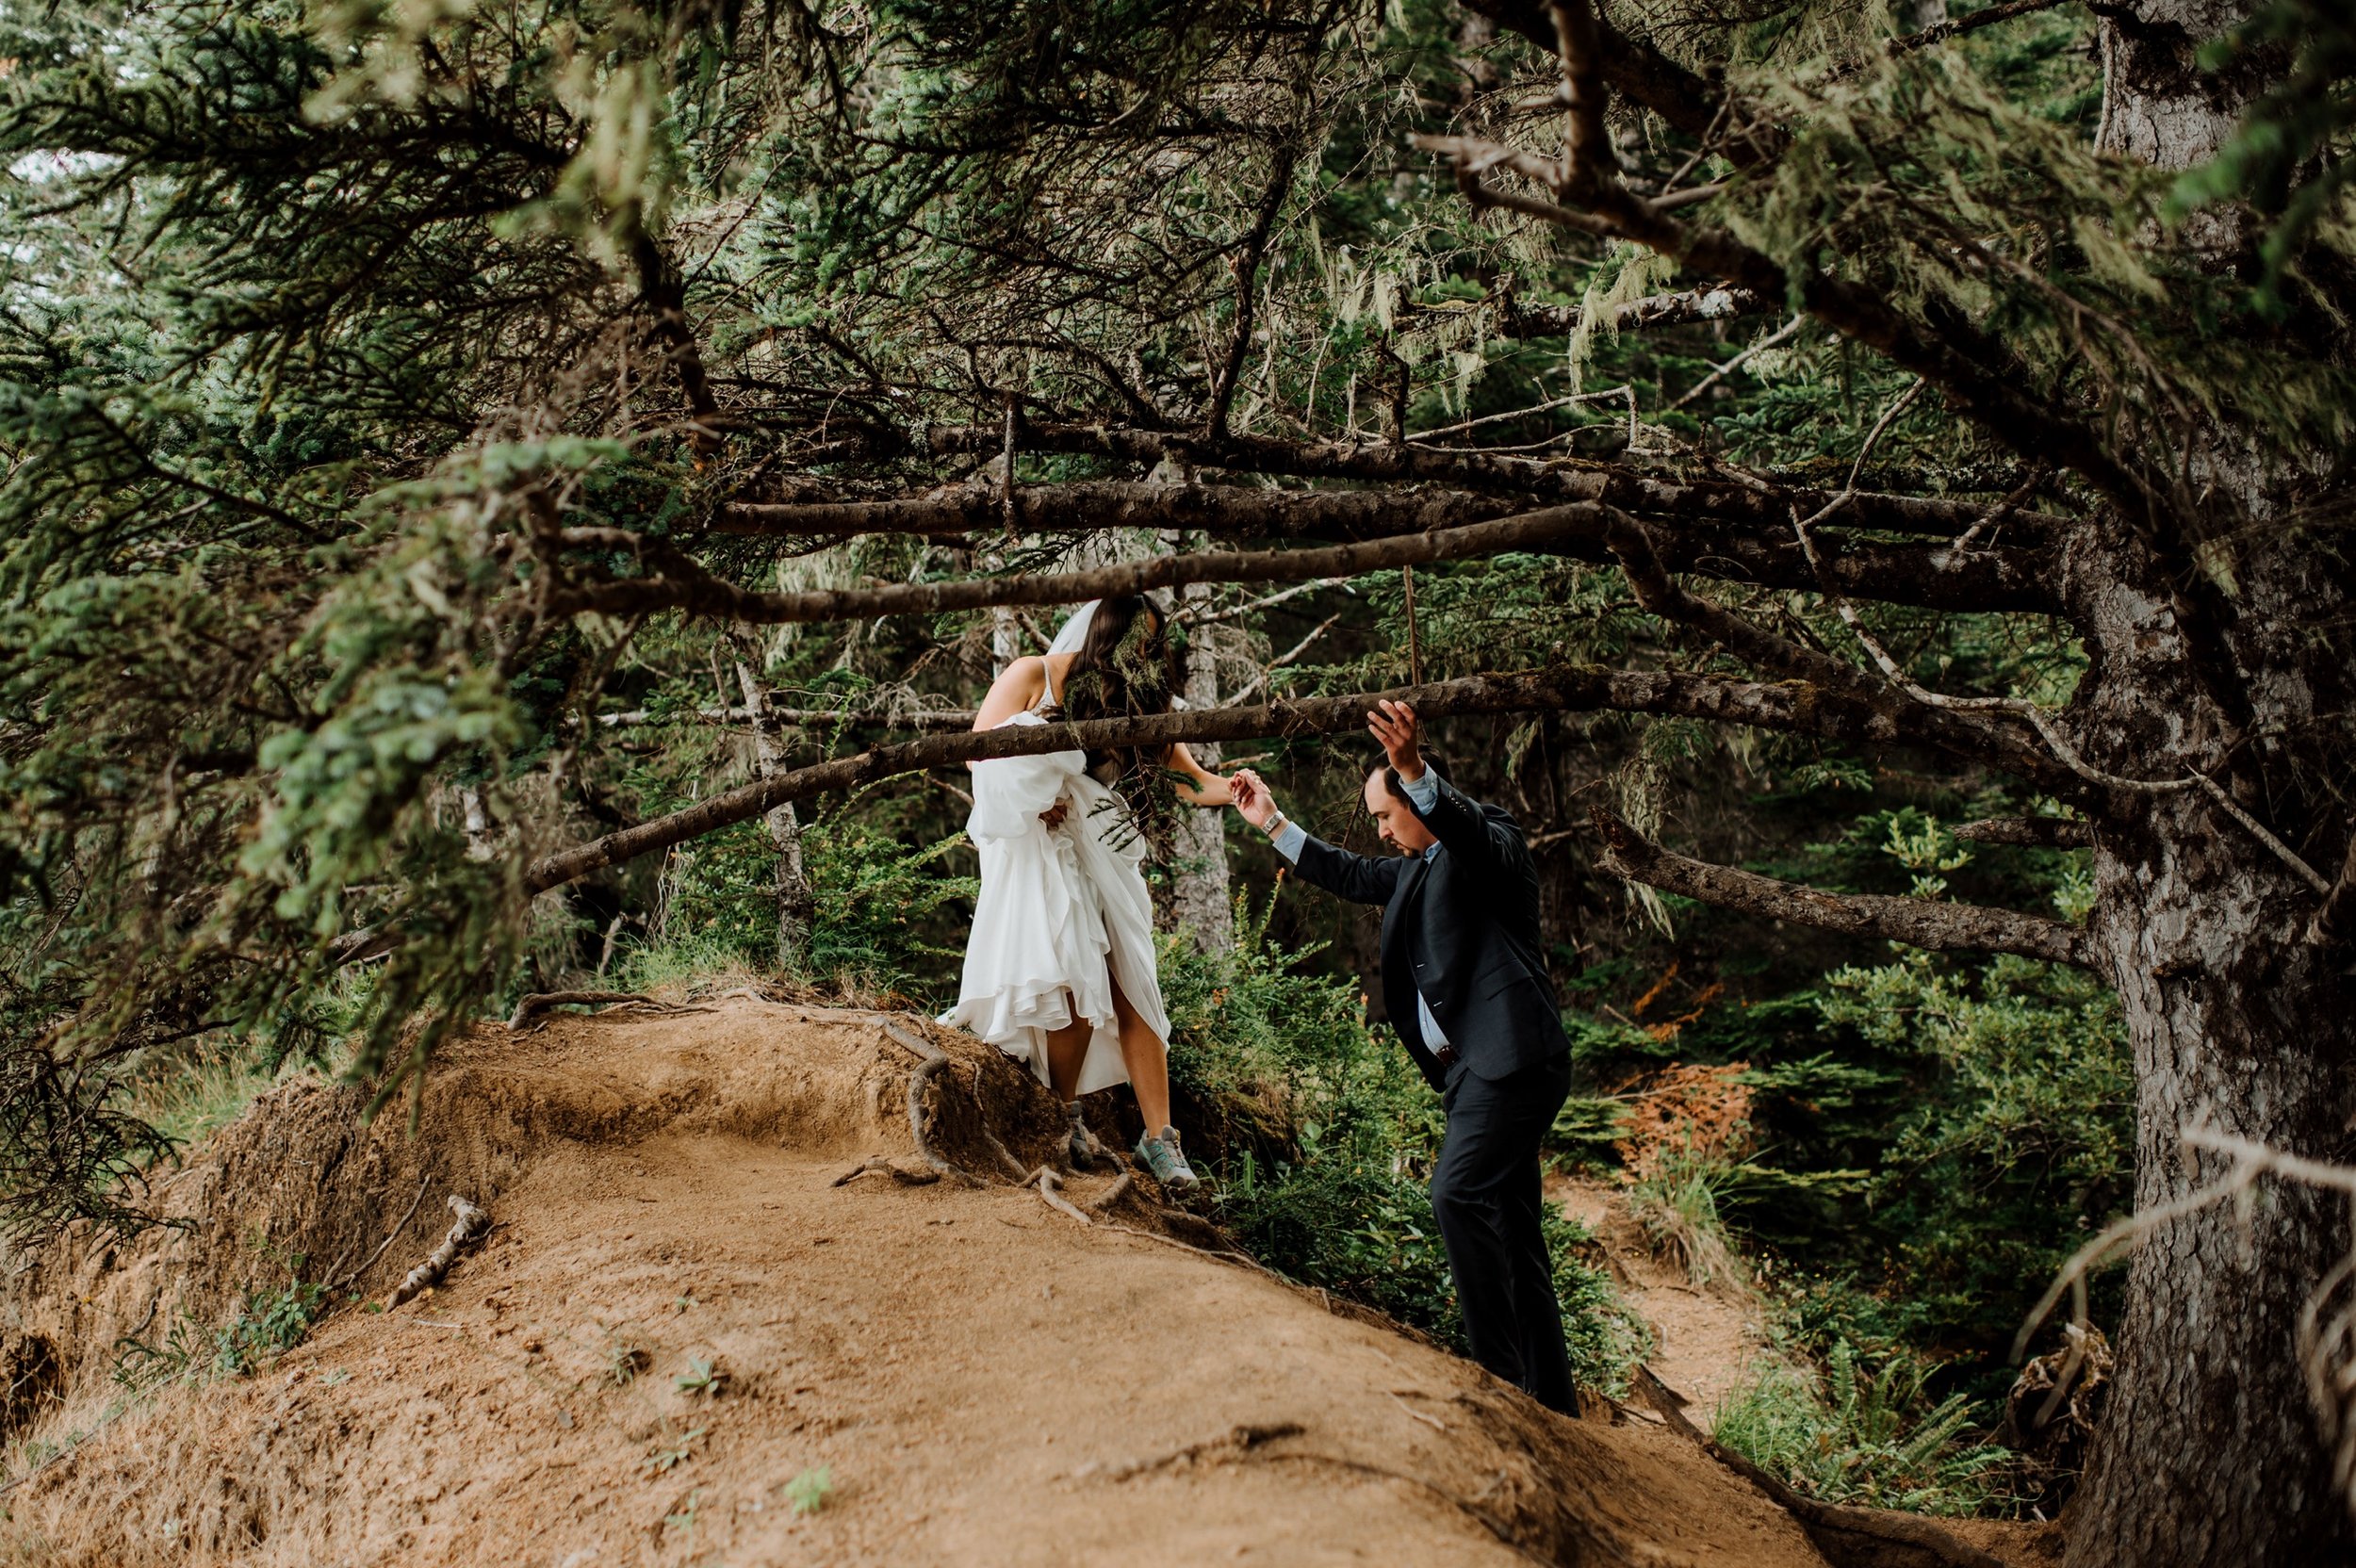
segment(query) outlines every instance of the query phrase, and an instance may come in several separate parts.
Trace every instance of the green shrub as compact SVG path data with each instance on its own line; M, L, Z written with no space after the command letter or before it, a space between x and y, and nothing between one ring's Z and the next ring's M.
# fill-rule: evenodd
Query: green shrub
M957 927L958 904L970 905L978 888L974 878L944 874L940 863L966 843L961 833L912 847L845 807L802 827L804 871L812 893L812 929L800 979L853 993L892 992L926 1002L954 978L961 950L944 939ZM627 953L618 973L623 983L640 990L735 971L757 974L776 972L778 907L776 893L777 855L763 824L754 820L707 837L681 856L660 938Z
M1820 1004L1827 1025L1855 1031L1868 1045L1919 1061L1920 1099L1898 1117L1868 1195L1879 1229L1892 1239L1882 1265L1883 1291L1912 1298L1928 1333L1994 1347L2008 1339L2027 1307L2083 1238L2120 1214L2132 1197L2132 1064L2115 997L2095 978L2079 971L2006 956L1972 971L1914 953L1877 968L1842 970L1832 975Z
M1908 1357L1891 1357L1869 1374L1855 1348L1842 1340L1831 1347L1821 1380L1781 1359L1763 1361L1716 1409L1712 1429L1716 1440L1808 1496L1824 1501L1948 1515L1978 1513L2003 1502L2011 1457L2005 1450L1965 1439L1973 1418L1970 1403L1959 1394L1931 1405L1922 1392L1929 1367Z

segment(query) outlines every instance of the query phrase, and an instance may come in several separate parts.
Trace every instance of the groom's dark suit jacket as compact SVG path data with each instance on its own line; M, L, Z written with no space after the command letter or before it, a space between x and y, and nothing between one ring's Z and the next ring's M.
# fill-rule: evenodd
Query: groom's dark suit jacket
M1519 825L1504 810L1465 797L1434 772L1438 796L1430 811L1416 813L1440 841L1440 852L1431 857L1362 857L1308 837L1296 868L1305 879L1348 900L1384 906L1381 941L1382 982L1388 1016L1432 1086L1444 1089L1447 1074L1424 1040L1415 1001L1419 991L1468 1071L1495 1080L1567 1053L1569 1046L1541 949L1538 876Z

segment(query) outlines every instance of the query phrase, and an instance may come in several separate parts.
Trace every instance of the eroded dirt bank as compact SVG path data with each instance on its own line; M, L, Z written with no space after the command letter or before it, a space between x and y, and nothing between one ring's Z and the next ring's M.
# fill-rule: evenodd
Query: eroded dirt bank
M8 1286L6 1354L51 1361L41 1398L13 1407L14 1436L63 1441L106 1414L116 1339L175 1320L221 1321L251 1284L285 1279L258 1245L352 1266L417 1209L355 1286L378 1298L438 1236L450 1190L489 1204L498 1228L437 1292L385 1315L340 1309L267 1374L169 1387L7 1495L6 1541L16 1560L61 1564L889 1564L1617 1562L1796 1568L1824 1561L1793 1521L1677 1436L1642 1422L1562 1421L1467 1364L1251 1270L1154 1236L1154 1207L1135 1192L1085 1226L992 1171L983 1120L1025 1166L1045 1156L1058 1118L1044 1094L978 1042L931 1030L953 1059L926 1092L938 1143L983 1180L907 1186L878 1174L833 1184L872 1153L915 1161L904 1106L917 1054L888 1037L884 1018L735 1000L690 1013L560 1019L534 1034L489 1029L451 1050L410 1136L398 1115L362 1128L350 1094L309 1085L280 1089L199 1155L165 1196L196 1228L117 1250L68 1238ZM822 1510L797 1516L789 1482L824 1469L832 1486ZM1100 1175L1067 1189L1084 1206L1111 1184Z

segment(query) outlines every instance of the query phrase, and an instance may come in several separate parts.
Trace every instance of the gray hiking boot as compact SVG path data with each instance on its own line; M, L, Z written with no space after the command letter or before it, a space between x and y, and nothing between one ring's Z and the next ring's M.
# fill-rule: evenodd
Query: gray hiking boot
M1186 1160L1180 1147L1179 1134L1174 1127L1165 1126L1158 1136L1142 1135L1136 1151L1154 1176L1171 1195L1183 1195L1199 1185L1199 1179Z
M1114 1158L1087 1124L1082 1107L1076 1101L1066 1105L1069 1129L1069 1152L1072 1163L1077 1168L1091 1169L1103 1163L1111 1163Z

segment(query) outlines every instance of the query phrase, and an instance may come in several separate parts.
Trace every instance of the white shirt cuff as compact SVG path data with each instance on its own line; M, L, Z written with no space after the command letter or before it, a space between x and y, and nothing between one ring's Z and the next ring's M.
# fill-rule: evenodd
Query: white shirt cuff
M1285 825L1271 841L1276 851L1289 861L1297 863L1307 836L1304 829L1288 818Z

